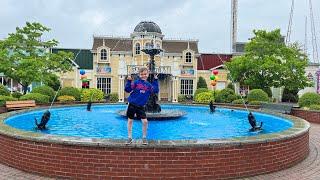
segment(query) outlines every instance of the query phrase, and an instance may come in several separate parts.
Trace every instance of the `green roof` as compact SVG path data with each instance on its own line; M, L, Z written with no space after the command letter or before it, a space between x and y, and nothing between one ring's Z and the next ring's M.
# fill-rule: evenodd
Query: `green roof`
M53 48L52 51L52 53L57 53L59 51L71 52L73 53L75 58L77 58L74 61L76 64L80 66L80 69L93 69L93 56L90 50L91 49L76 49L58 48Z

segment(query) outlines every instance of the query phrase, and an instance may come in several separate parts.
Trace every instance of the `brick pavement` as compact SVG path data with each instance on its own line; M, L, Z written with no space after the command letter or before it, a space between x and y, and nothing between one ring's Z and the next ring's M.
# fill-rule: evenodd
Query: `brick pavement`
M294 180L319 180L320 178L320 124L315 124L311 123L310 136L310 154L305 160L298 164L288 169L272 173L248 178L244 178L243 180L266 180L270 179L275 180L289 180L287 179ZM49 180L52 178L48 178L28 173L12 168L2 164L0 164L0 179L11 180Z

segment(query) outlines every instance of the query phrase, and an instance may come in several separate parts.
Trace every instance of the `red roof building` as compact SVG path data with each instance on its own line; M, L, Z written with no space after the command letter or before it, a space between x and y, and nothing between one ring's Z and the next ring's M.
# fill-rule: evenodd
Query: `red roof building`
M232 54L204 54L206 53L202 54L197 58L197 70L209 70L213 68L217 67L221 65L226 61L230 61L232 57Z

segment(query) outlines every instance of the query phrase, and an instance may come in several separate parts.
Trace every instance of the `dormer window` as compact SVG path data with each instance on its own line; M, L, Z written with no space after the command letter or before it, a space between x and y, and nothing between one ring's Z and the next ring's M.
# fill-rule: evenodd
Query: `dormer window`
M102 61L106 61L107 59L107 50L106 49L102 49L100 52L100 60Z
M135 49L135 53L136 55L140 54L140 44L138 43L136 43Z
M185 58L185 62L187 63L191 63L192 61L192 54L189 52L187 52Z

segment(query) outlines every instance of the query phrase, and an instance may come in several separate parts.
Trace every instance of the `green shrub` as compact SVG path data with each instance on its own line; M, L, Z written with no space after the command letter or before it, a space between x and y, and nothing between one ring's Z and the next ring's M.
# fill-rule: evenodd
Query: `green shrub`
M250 104L251 101L255 101L268 102L269 100L268 94L261 89L255 89L251 90L248 94L247 98Z
M261 105L263 103L260 101L250 101L249 104L252 105Z
M198 79L197 85L197 89L202 88L208 89L207 88L207 84L205 80L201 75Z
M194 99L195 99L197 95L203 92L208 92L210 91L206 88L200 88L196 90L194 94Z
M294 102L294 103L298 102L299 98L298 93L299 90L289 90L288 88L284 88L284 90L282 94L282 102Z
M116 93L111 93L109 96L109 101L113 103L115 103L119 101L118 94Z
M7 96L11 95L10 94L10 92L4 85L0 84L0 95Z
M14 92L10 95L15 98L20 98L23 94L19 92Z
M178 95L178 102L186 102L186 98L187 99L185 95L180 95L182 94Z
M20 100L35 100L36 103L49 103L49 96L38 93L30 93L25 95L24 95L20 97Z
M199 103L210 103L210 101L213 101L214 103L214 97L212 92L201 92L203 93L199 93L196 97L195 101Z
M8 101L15 101L18 99L10 96L6 96L0 95L0 106L4 106L5 102Z
M316 110L320 111L320 105L312 104L314 105L310 105L309 109L312 110Z
M320 95L316 93L308 92L310 93L306 93L301 96L298 102L299 106L302 107L309 107L311 105L320 105Z
M238 99L237 95L235 95L234 91L232 89L226 88L222 90L218 93L217 93L215 98L216 102L221 103L230 103L235 100Z
M78 101L82 100L81 99L81 93L77 88L71 87L66 87L62 88L58 93L58 96L69 95L67 96L72 96Z
M86 102L90 101L88 100L95 101L100 101L104 99L104 92L99 89L92 88L90 89L83 89L81 93L81 101Z
M232 100L232 104L241 104L246 103L246 102L245 98L244 100L240 99L237 99L233 101Z
M61 86L60 81L58 76L54 74L50 74L50 75L44 77L43 82L46 85L52 88L56 91L58 90L60 86Z
M232 89L234 92L234 87L233 83L230 82L227 86L227 88Z
M60 102L74 102L75 100L76 99L72 96L63 95L65 96L60 96L56 99Z
M50 102L54 99L55 93L54 89L48 86L40 86L35 88L30 92L33 93L40 93L40 94L49 96L49 100Z

